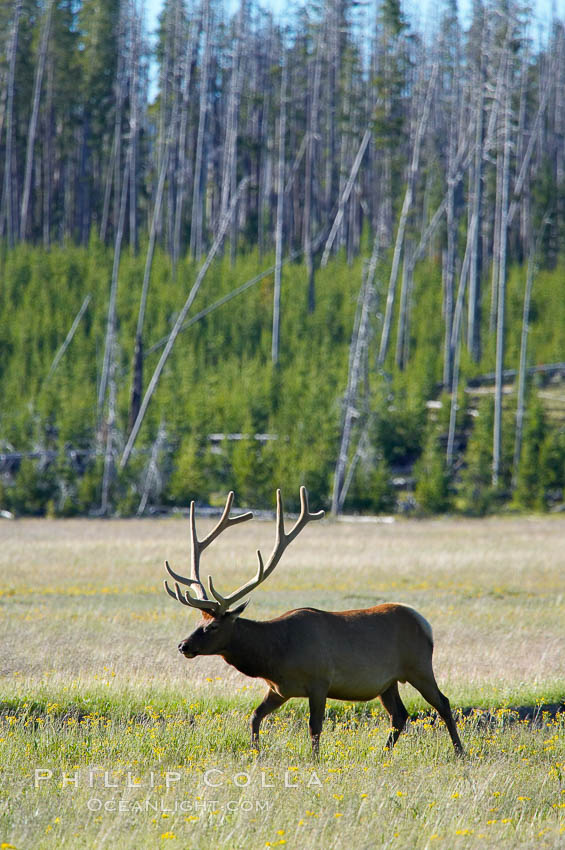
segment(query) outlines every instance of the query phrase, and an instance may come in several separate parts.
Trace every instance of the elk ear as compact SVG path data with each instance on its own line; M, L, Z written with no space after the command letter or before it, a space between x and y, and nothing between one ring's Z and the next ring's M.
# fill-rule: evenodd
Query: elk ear
M231 611L227 612L227 616L233 619L238 618L243 612L247 606L250 600L247 600L239 606Z
M209 612L205 610L202 610L201 613L202 620L207 623L215 619L215 617Z

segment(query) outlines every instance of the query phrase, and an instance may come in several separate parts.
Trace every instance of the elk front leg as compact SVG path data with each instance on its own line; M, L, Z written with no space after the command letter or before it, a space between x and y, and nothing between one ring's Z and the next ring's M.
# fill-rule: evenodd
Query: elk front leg
M314 757L317 758L319 754L319 742L322 729L325 711L326 699L326 694L319 694L315 695L310 695L309 700L310 717L309 718L309 728L312 744L312 752Z
M265 717L277 709L288 699L281 696L273 690L269 689L262 702L255 710L252 716L251 725L252 736L251 741L252 748L259 750L259 736L260 724Z

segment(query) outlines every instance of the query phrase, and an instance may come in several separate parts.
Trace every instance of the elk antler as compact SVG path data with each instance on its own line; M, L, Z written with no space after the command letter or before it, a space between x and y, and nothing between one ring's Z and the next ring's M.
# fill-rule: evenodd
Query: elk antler
M186 578L175 573L166 560L165 565L169 574L175 581L175 592L169 588L166 579L164 583L167 592L170 596L185 605L207 611L217 616L227 611L230 606L247 594L265 580L275 568L287 546L291 543L309 521L320 519L324 516L324 510L314 513L309 512L307 489L303 485L300 489L301 512L290 533L285 534L281 490L276 490L276 536L274 548L265 566L261 553L257 549L258 567L257 575L230 595L224 598L214 587L212 577L208 575L208 588L213 600L207 595L206 590L200 579L199 568L200 553L226 528L252 518L253 514L250 512L229 518L229 514L234 496L233 490L229 493L223 513L217 525L203 540L199 541L196 534L193 501L190 508L191 546L191 578ZM188 590L182 592L180 584L194 586L197 596L193 596Z
M306 488L301 486L300 491L301 511L296 523L288 534L285 534L281 492L278 488L276 492L276 501L277 505L276 516L276 535L275 546L265 566L261 553L257 549L258 569L255 577L228 596L224 597L215 589L211 576L208 580L210 592L215 598L219 604L222 612L226 611L230 606L253 590L267 578L279 562L286 548L295 538L309 521L321 519L324 515L323 510L310 514Z
M250 512L231 517L229 516L235 492L230 491L227 497L225 506L221 518L209 534L201 540L197 538L195 522L195 502L191 501L190 508L191 556L191 573L189 579L174 572L166 560L165 565L169 574L175 581L175 593L171 590L166 580L164 582L165 589L171 597L186 605L217 614L220 607L217 602L207 596L205 588L200 579L200 555L226 528L251 519L254 515ZM192 595L188 590L183 593L179 584L194 586L197 596Z

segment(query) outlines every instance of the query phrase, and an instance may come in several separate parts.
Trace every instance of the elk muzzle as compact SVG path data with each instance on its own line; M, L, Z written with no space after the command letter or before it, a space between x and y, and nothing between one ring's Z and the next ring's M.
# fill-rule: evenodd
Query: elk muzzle
M179 652L184 655L187 659L191 659L196 657L197 653L191 650L189 646L189 639L185 639L180 643L178 645Z

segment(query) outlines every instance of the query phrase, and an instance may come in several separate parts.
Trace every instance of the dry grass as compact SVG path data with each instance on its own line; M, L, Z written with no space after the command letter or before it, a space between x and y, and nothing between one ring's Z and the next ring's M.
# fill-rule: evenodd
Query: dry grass
M248 748L248 716L264 687L238 674L218 659L182 660L175 646L192 628L198 617L166 597L162 587L164 557L182 573L188 558L187 520L135 521L19 521L0 525L0 677L5 714L0 721L0 762L5 793L0 806L0 841L19 847L227 847L438 847L560 847L565 839L565 729L562 721L549 719L541 728L507 721L506 705L532 704L565 698L565 523L558 517L477 521L321 522L306 529L263 588L256 591L248 615L263 619L304 604L340 610L394 600L415 605L433 624L436 639L435 666L439 683L455 706L483 705L497 710L495 727L484 729L474 716L460 722L469 757L462 765L454 759L446 730L423 719L401 738L392 757L381 754L388 726L378 703L367 707L333 702L324 729L318 786L308 784L312 772L303 701L293 701L264 726L264 760L258 763ZM254 522L229 531L203 556L202 574L213 573L218 588L230 590L255 572L255 549L270 550L274 533L273 523ZM87 766L108 769L118 788L88 787ZM173 811L133 811L132 803L149 797L169 804ZM125 811L90 811L92 795L113 806L124 800ZM32 781L37 767L53 770L53 778L35 790ZM222 787L207 787L202 778L210 768L222 771ZM140 790L125 788L128 770L147 784ZM423 703L407 685L403 693L413 710ZM299 787L287 789L284 776L295 768ZM249 787L240 787L234 778L240 772L250 774ZM179 773L181 780L167 791L167 772ZM263 789L261 776L266 769L275 786ZM79 788L62 781L79 770ZM173 810L184 799L193 809ZM156 787L148 789L152 770Z
M565 681L565 522L552 518L457 521L398 522L392 525L356 522L323 522L308 527L264 586L255 592L247 615L263 619L306 604L331 609L366 607L382 601L403 601L421 610L434 626L437 678L452 692L482 694L498 703L505 692L520 689L539 695L552 683ZM218 659L198 659L189 665L179 657L175 647L199 618L165 596L162 585L164 557L181 572L188 565L188 531L186 519L154 521L18 521L0 526L0 670L4 677L17 673L30 684L43 678L46 672L62 679L72 674L86 681L100 674L104 665L131 682L201 685L206 676L221 675L230 682L249 683ZM273 541L273 523L255 521L225 533L203 557L202 574L213 573L218 587L230 590L255 572L255 548L268 551ZM210 525L201 520L202 531Z

